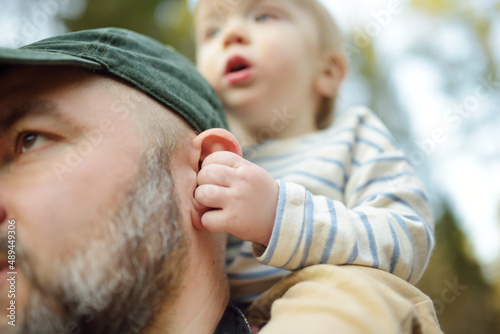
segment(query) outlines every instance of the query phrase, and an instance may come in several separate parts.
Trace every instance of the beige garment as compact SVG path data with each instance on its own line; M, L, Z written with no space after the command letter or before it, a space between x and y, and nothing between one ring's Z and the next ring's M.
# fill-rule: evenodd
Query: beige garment
M251 325L258 327L265 325L258 334L295 333L307 334L340 333L378 333L382 334L399 333L442 333L431 300L417 288L405 281L384 271L367 267L353 266L316 265L298 271L279 282L255 301L245 312Z

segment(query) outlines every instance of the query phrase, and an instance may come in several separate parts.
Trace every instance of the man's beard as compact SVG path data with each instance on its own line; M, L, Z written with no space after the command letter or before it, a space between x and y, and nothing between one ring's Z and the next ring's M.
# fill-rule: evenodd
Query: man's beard
M19 257L19 263L33 289L27 304L24 321L19 332L24 334L41 333L122 333L140 333L150 325L160 311L162 304L175 299L181 282L188 245L188 240L182 227L182 220L174 194L173 186L160 152L156 152L147 155L141 164L138 177L123 205L113 213L110 223L104 222L102 227L103 231L99 238L88 241L88 246L78 252L76 257L66 260L57 267L57 276L45 284L41 283L38 272L29 254L24 254L21 246Z

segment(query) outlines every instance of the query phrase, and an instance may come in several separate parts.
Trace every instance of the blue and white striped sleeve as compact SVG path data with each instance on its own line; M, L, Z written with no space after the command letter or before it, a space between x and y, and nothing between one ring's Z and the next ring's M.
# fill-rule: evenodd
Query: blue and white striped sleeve
M290 182L280 182L279 200L272 238L267 248L254 244L254 254L260 263L289 270L297 270L311 265L328 263L337 265L353 264L378 268L394 274L412 283L416 283L426 267L434 244L432 213L423 187L410 163L403 153L395 146L392 138L381 122L369 110L356 114L357 120L353 123L352 148L346 168L348 175L344 184L342 200L334 200L325 196L313 195L305 186Z

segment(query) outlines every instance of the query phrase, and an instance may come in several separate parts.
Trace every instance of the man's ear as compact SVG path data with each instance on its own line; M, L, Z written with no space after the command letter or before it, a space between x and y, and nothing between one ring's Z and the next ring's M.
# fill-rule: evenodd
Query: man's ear
M320 96L329 97L335 96L339 88L339 87L345 76L347 71L347 63L345 57L337 52L332 51L328 51L323 54L323 58L321 64L321 68L319 69L319 73L315 83L315 88Z
M201 133L193 139L193 144L195 148L199 150L199 159L200 165L206 157L211 154L218 151L228 151L236 154L242 157L242 151L241 147L239 143L233 134L226 130L219 128L213 128L205 131Z

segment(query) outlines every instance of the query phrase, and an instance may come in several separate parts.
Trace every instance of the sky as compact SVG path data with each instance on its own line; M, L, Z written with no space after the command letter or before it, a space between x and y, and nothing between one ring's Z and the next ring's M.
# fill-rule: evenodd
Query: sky
M452 20L446 22L414 10L408 10L408 0L363 0L343 1L321 0L331 12L344 32L353 31L361 34L370 30L371 40L377 51L389 66L385 68L404 112L409 117L414 146L408 153L421 174L425 175L428 188L448 198L462 228L472 241L471 251L486 267L500 260L500 225L499 221L500 187L500 140L496 139L500 128L500 117L493 107L500 105L500 84L488 83L488 77L478 75L481 69L473 64L481 64L474 53L476 40L464 27L463 23ZM18 1L0 0L0 46L15 47L66 31L64 25L54 17L56 13L64 17L78 16L84 8L85 2L81 0L57 1L55 7L44 7L37 1L31 12L22 12ZM450 62L466 62L469 66L457 69L454 74L457 78L457 92L453 96L449 94L443 70L438 63L413 52L418 42L428 44L440 58ZM369 87L352 74L344 85L339 101L343 108L364 102L369 94ZM480 16L500 15L491 11L493 0L455 0L458 10L465 8ZM497 64L500 64L500 21L498 18L490 39Z

